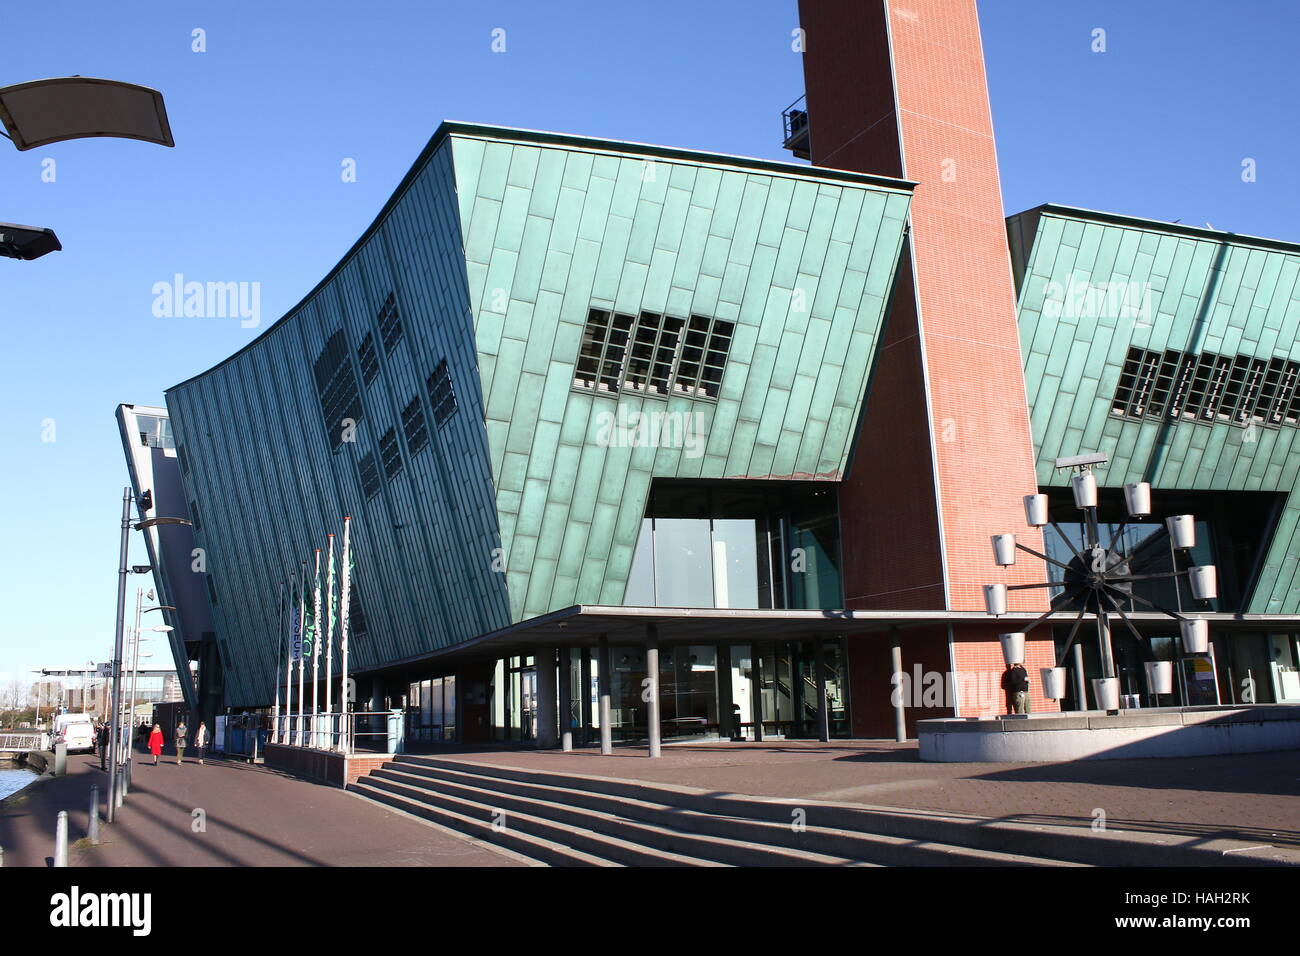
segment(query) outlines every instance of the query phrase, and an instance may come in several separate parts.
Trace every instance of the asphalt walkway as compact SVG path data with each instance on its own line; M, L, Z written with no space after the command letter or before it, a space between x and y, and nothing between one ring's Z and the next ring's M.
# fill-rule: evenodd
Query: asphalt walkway
M525 866L518 857L389 809L339 789L236 760L209 759L201 766L190 756L179 766L172 755L154 767L151 757L137 755L133 785L112 826L101 822L101 845L92 847L85 839L91 785L107 790L107 776L93 755L71 755L68 775L56 779L47 775L0 803L0 841L6 866L50 866L58 811L69 810L69 866Z

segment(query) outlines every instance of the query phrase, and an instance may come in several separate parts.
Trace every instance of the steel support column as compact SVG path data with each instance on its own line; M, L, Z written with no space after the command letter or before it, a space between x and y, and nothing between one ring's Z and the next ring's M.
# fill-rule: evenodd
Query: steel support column
M567 646L561 646L558 653L559 661L559 697L557 706L561 749L566 752L573 750L573 723L571 667L571 649Z
M814 641L816 692L818 696L817 713L819 741L828 743L830 739L829 720L829 709L826 695L827 675L824 641L818 637Z
M647 678L645 689L649 742L649 756L653 758L661 757L660 698L659 675L659 649L657 627L654 623L647 623L646 628L646 660Z
M896 742L903 742L908 739L906 730L905 709L906 704L901 683L895 683L893 696ZM901 681L903 670L900 630L895 626L890 628L891 650L891 666L893 677L895 682Z
M611 658L607 635L603 634L599 638L598 673L600 740L601 754L606 755L612 754L611 705Z

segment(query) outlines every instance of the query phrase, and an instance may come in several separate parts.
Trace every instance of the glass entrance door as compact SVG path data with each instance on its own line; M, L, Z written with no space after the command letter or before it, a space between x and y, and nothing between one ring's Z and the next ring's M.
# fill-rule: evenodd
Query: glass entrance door
M535 667L526 667L520 673L520 695L522 739L527 742L536 739L537 727L536 699L537 691L537 675Z

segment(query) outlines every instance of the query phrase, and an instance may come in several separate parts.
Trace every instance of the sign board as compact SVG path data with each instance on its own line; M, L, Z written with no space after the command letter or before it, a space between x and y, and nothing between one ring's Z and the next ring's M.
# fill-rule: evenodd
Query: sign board
M355 703L356 699L356 679L349 677L346 683L345 694L345 702L350 703Z
M113 668L111 662L107 663L98 663L96 669L96 675L100 677L112 677Z

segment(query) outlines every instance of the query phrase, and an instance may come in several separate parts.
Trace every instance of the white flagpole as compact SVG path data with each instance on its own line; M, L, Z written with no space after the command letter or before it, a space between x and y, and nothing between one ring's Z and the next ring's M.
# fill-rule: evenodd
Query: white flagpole
M298 625L299 631L298 701L299 705L298 712L296 744L300 746L305 746L304 722L305 704L305 659L302 654L301 644L305 630L306 584L306 569L307 565L304 560L301 564L301 575Z
M286 640L285 677L285 696L286 706L280 742L287 745L291 742L292 678L293 655L292 651L293 629L293 614L290 608L287 622L288 626L285 633ZM292 588L293 576L291 571L289 576L290 584L290 602L292 599Z
M332 715L332 622L334 605L334 544L335 534L328 533L327 594L325 616L325 646L326 660L325 705L326 721L329 728L329 746L332 750L334 743L334 719Z
M341 739L342 746L350 749L351 727L350 720L347 716L348 660L348 636L350 585L349 551L350 545L350 517L345 516L341 559L342 563L340 601L340 634L342 705L344 733Z
M272 732L271 736L272 742L279 743L279 719L281 703L279 679L280 673L280 660L278 652L278 643L279 633L276 637L276 664L275 687L275 700L273 711ZM284 617L283 582L279 583L277 604L278 616L277 622L279 632L283 630Z
M320 549L315 549L315 570L313 604L313 649L312 654L313 676L313 705L311 723L311 746L316 747L320 746L319 733L319 665L320 654L321 608L320 565L321 553Z

